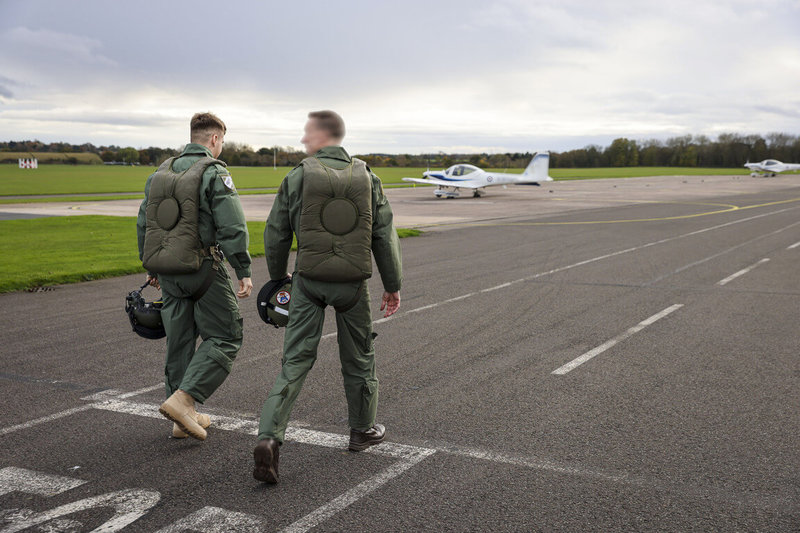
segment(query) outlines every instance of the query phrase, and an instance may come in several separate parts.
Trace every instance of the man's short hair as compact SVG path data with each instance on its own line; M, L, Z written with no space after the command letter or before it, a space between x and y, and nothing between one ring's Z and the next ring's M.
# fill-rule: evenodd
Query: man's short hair
M196 113L192 118L190 122L190 137L192 142L197 141L206 141L212 134L217 133L225 134L227 130L226 126L222 120L214 114L209 112L203 113Z
M308 119L315 119L317 127L327 132L333 139L342 140L345 135L345 125L341 116L336 112L329 110L323 110L308 113Z

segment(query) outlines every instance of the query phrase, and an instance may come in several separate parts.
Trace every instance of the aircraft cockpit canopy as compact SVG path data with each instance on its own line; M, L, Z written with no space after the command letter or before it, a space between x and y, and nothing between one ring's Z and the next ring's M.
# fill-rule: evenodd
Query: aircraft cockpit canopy
M778 161L774 160L766 160L764 163L765 166L770 166L778 164Z
M452 176L464 176L472 173L479 170L477 167L470 165L462 164L464 165L456 165L452 167L448 170L448 174Z

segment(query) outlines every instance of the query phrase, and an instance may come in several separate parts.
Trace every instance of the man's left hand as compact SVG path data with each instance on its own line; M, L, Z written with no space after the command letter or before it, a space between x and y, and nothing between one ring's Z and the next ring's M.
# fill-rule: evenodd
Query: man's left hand
M252 281L250 277L245 277L239 281L239 290L236 295L241 299L246 298L250 296L253 286Z

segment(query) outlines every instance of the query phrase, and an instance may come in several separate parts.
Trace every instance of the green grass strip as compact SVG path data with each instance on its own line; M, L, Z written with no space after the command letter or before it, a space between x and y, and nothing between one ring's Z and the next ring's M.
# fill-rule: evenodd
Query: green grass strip
M93 280L144 272L138 257L135 218L92 215L0 221L0 232L4 237L0 241L0 254L4 259L0 264L0 293L53 285ZM250 236L250 252L253 257L264 256L263 234L266 222L247 222ZM419 230L399 228L397 233L402 238L420 235Z
M95 193L116 193L127 196L143 190L147 177L155 171L155 167L139 166L74 165L43 165L36 169L19 169L17 165L0 164L0 196L21 195L42 195L61 194L78 196ZM587 169L551 168L550 175L557 179L584 179L638 177L669 175L737 175L748 174L749 170L742 168L731 169L675 167L623 167L619 168L591 168ZM240 191L248 189L276 189L291 167L229 167L235 184ZM421 177L426 168L381 167L373 169L385 185L402 184L402 177ZM486 169L492 172L522 173L523 169ZM60 199L46 201L64 201Z

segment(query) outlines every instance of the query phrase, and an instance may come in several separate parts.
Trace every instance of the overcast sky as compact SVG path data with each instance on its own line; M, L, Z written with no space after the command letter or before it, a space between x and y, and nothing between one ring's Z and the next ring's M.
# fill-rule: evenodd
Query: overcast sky
M228 124L228 140L259 146L298 146L307 111L329 107L342 113L349 129L345 144L353 152L517 151L574 149L592 143L607 144L617 136L643 139L695 134L787 132L800 135L800 0L721 1L457 0L244 2L234 0L154 1L0 0L0 140L33 139L82 143L177 147L187 141L189 117L196 111L212 110Z

